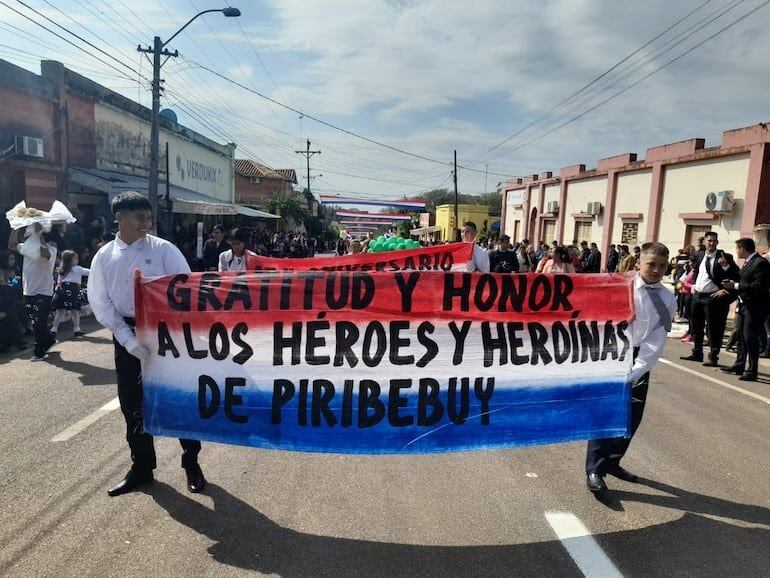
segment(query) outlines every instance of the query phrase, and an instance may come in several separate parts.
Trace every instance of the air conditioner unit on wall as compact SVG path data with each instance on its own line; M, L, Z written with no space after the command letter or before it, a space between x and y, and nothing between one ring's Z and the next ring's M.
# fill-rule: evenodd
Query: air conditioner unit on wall
M43 148L43 140L39 138L24 136L16 136L15 141L15 146L17 154L22 154L29 157L42 158L44 157Z
M253 184L258 184L260 183L260 179L261 178L252 176L251 178L250 176L250 183Z
M558 212L558 201L549 201L546 206L546 212L549 213L553 213Z
M726 191L709 192L705 198L706 211L712 213L731 213L735 204L733 197L733 191Z
M586 213L593 215L599 215L601 212L602 206L600 202L589 202L587 206L587 207Z

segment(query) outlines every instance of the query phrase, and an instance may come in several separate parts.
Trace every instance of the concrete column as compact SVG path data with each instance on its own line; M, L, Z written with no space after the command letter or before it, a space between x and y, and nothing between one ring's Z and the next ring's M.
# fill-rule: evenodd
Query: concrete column
M770 147L767 143L759 143L751 146L750 159L746 190L743 205L743 211L741 225L741 237L752 237L754 227L758 222L760 199L760 192L764 192L761 202L768 205L767 194L770 187Z
M536 222L536 229L534 235L534 239L530 239L535 246L540 239L542 232L542 224L543 220L541 216L544 212L544 204L545 184L541 183L539 187L538 200L537 204L538 212L538 216Z
M645 240L647 242L655 241L658 237L665 179L665 165L661 162L657 161L653 163L649 208L647 214L648 223Z
M612 240L614 223L615 205L617 191L618 171L610 169L607 175L607 190L604 205L604 210L603 214L604 222L603 233L600 250L604 260L602 264L602 270L606 270L606 261L608 257L608 250Z

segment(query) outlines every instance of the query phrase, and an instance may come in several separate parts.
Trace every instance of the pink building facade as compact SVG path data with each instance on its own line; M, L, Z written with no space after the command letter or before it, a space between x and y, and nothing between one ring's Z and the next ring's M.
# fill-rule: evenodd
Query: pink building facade
M503 186L502 231L513 239L571 244L582 241L596 242L605 256L611 243L625 243L633 246L648 241L664 242L672 252L696 241L706 230L718 231L723 246L727 248L738 238L746 236L756 238L760 246L766 246L770 220L770 125L762 124L725 131L720 145L706 148L704 139L698 138L650 148L642 161L633 152L599 160L595 169L588 169L582 164L562 168L557 176L547 172L506 182Z

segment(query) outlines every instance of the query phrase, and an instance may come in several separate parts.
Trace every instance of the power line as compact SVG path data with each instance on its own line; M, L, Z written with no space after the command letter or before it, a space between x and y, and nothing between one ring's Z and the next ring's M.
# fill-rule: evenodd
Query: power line
M471 161L470 165L476 164L477 162L538 123L547 119L571 100L582 93L622 65L630 59L670 31L692 15L711 2L713 0L707 0L701 4L643 45L632 52L578 90L572 93L557 104L554 108L538 117L508 137L500 141L488 150Z
M320 124L362 140L398 153L429 162L451 167L452 163L442 161L423 155L405 150L362 135L311 115L274 99L256 90L252 89L236 80L232 79L221 73L191 59L186 59L196 64L202 69L217 77L252 93L279 106L310 119ZM515 175L500 173L489 171L488 174L511 178L515 178ZM485 170L480 170L458 165L458 167L470 171L484 174Z
M52 24L93 48L137 75L137 71L129 66L119 59L100 48L81 36L58 23L44 14L27 4L22 0L15 0L20 4ZM20 12L11 7L3 2L0 2L8 8L41 26L42 25ZM85 52L93 57L93 55L71 42L67 41L67 42ZM129 80L134 80L130 76ZM59 37L65 40L65 38Z
M749 16L770 3L770 0L766 0L753 9L725 26L679 55L619 91L579 114L556 126L546 132L510 149L509 153L514 151L543 138L548 135L581 118L629 90L653 75L679 60Z

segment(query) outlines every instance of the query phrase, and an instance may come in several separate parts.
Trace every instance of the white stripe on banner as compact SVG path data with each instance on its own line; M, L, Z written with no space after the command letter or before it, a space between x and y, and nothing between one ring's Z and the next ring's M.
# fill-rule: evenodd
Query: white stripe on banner
M582 522L573 514L569 512L546 512L545 517L558 538L582 573L589 578L611 578L622 577L622 575L593 537Z

